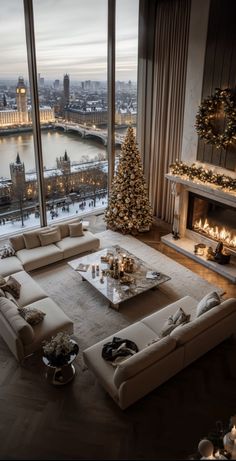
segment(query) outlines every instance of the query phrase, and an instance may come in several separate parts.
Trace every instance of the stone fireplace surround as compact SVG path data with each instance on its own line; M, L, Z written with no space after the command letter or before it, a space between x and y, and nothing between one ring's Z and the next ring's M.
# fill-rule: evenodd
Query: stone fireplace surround
M200 181L193 181L186 178L169 173L166 177L171 183L172 193L175 199L174 208L173 231L179 235L180 239L174 239L172 233L162 237L162 241L169 246L211 269L235 283L236 283L236 250L230 249L231 257L230 264L225 265L221 265L213 261L207 260L205 256L201 256L194 254L194 245L197 243L205 243L208 247L211 246L214 250L218 242L187 228L187 218L189 194L191 192L219 203L227 205L236 209L236 192L227 192L212 184L201 183Z

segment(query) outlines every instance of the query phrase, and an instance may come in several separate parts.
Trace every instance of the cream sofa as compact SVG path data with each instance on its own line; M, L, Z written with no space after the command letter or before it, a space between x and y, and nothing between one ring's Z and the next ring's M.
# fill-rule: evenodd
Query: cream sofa
M64 331L69 334L73 334L73 322L62 310L24 270L13 272L10 274L21 284L20 291L20 297L17 301L20 307L33 307L39 309L46 314L41 322L34 326L29 325L19 313L15 304L9 299L0 296L0 334L18 361L22 361L27 356L33 353L41 348L43 340L48 339L60 331ZM0 275L6 276L6 272ZM16 271L18 266L16 264Z
M30 271L84 252L93 251L98 249L100 245L100 240L87 230L83 232L83 235L78 237L70 237L69 232L69 224L74 224L79 223L79 218L75 218L73 219L54 224L46 228L41 228L34 231L28 231L9 238L11 244L16 252L15 256L10 257L0 261L0 273L5 270L5 266L8 266L8 274L10 274L13 266L18 263L18 270L23 269ZM40 235L46 231L52 232L55 228L59 228L59 241L56 237L53 242L53 234L51 239L52 243L44 245L41 244Z
M186 296L151 315L110 336L83 351L84 362L92 370L106 390L122 410L126 408L153 390L228 337L236 334L236 299L232 298L222 302L207 312L196 318L196 310L198 301L190 296ZM115 368L108 362L103 359L101 354L103 344L111 340L115 336L132 340L138 345L139 352L124 361ZM149 343L158 339L162 328L169 316L174 314L180 306L187 314L191 314L190 322L175 329L167 336L151 344Z

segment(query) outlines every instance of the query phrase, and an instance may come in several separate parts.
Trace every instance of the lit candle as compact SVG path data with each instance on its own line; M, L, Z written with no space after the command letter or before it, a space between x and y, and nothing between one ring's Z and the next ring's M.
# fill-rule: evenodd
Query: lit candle
M236 439L236 429L235 425L234 425L231 430L230 436L231 440L235 441Z

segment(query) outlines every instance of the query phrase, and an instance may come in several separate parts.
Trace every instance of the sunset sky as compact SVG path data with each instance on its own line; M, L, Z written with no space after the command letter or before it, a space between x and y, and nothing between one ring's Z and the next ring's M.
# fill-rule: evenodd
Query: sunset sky
M37 70L45 80L58 78L62 80L65 73L70 75L71 80L106 80L107 30L107 0L34 0L34 9L37 62ZM0 27L0 79L13 78L23 75L27 80L27 63L22 0L9 0L1 2ZM117 38L116 57L117 67L116 80L136 80L137 66L138 4L138 0L117 0L117 28L116 32Z

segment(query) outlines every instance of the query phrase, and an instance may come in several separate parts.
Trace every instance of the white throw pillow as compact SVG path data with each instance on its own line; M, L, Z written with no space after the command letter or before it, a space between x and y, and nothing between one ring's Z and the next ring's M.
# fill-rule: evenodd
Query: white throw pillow
M201 301L198 303L196 311L196 317L198 317L209 310L215 306L220 304L221 302L221 300L217 292L214 291L207 294L207 295L203 297Z

